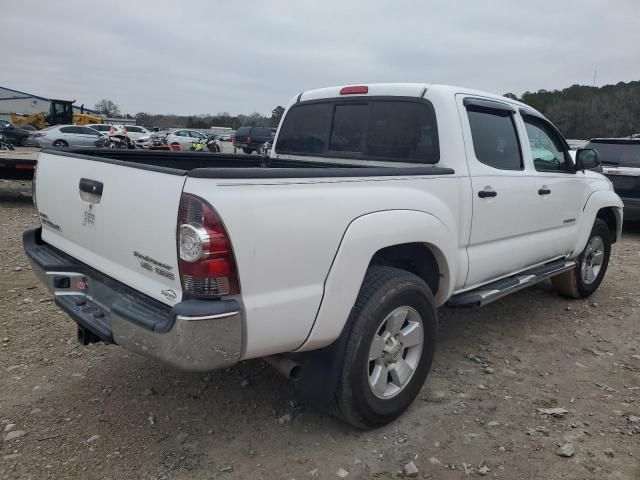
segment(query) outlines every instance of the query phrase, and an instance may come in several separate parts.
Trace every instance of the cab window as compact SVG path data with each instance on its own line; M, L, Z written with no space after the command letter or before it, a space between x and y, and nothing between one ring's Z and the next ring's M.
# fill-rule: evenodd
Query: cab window
M529 142L529 146L536 171L547 172L565 172L571 169L567 157L566 148L562 140L554 128L549 125L543 120L539 118L523 114L523 118Z
M495 109L468 107L468 116L475 155L478 161L493 168L501 170L523 170L523 161L515 124L512 111Z

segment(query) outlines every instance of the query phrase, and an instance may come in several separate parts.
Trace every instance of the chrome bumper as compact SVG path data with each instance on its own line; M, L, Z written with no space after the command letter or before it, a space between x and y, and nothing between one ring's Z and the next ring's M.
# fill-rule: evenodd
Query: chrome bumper
M36 275L54 295L55 301L80 326L107 343L115 343L131 351L156 359L180 369L190 371L205 371L234 365L241 357L243 338L243 321L240 303L236 299L222 300L185 300L171 307L148 297L125 285L96 271L41 240L39 229L25 232L23 236L24 249Z

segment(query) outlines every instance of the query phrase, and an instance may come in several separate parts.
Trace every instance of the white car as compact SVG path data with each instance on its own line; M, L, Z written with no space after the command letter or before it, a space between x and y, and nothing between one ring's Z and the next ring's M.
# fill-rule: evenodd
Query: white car
M166 137L168 145L174 145L178 144L184 150L190 150L194 142L204 139L206 137L201 133L193 130L185 129L180 129L170 132Z
M119 134L121 130L121 126L109 124L91 124L86 126L88 127L98 131L102 134L105 135L109 135L111 131L112 127L114 131L114 134Z
M73 125L56 125L37 131L31 132L30 137L30 141L42 148L54 147L58 148L75 147L96 147L96 143L102 136L101 132L87 126Z
M123 127L125 130L126 128L127 136L137 143L140 138L150 136L151 132L144 127L140 126L128 125L124 125L119 127L122 132Z
M361 428L374 428L396 419L418 395L429 372L435 351L439 307L479 307L549 278L561 294L582 300L595 292L605 276L613 244L622 237L623 205L608 179L593 170L601 167L596 149L575 150L575 162L563 137L539 112L516 100L465 88L418 83L355 85L306 91L294 97L286 110L268 157L218 154L178 158L170 152L105 151L86 156L59 151L39 154L34 197L42 228L25 232L22 242L35 272L55 295L57 304L78 324L81 342L105 341L191 372L224 368L246 359L261 357L289 376L297 376L302 395Z

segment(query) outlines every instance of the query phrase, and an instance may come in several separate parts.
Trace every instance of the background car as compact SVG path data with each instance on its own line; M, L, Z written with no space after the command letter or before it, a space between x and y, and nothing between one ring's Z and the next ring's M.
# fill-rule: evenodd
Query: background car
M587 148L598 150L603 168L603 172L611 181L615 191L621 198L624 204L624 221L640 221L640 138L631 138L596 138L589 141Z
M114 127L115 133L119 133L121 129L121 127L116 125L106 124L91 124L86 126L99 132L104 135L108 135L110 132L112 127L113 129Z
M11 144L24 146L27 144L29 136L29 131L22 128L17 127L10 123L4 120L0 120L0 131L4 135L5 141Z
M97 142L104 134L94 129L85 126L65 125L57 125L38 131L32 132L32 137L36 144L42 148L51 147L95 147Z
M127 125L118 127L122 130L123 127L125 127L127 132L127 136L136 142L142 137L149 137L151 132L141 126Z
M166 140L168 145L174 145L179 144L183 150L189 150L194 142L204 139L206 137L202 133L192 130L182 129L171 132L167 135Z
M245 154L249 154L259 150L260 146L266 142L272 140L275 135L275 129L268 127L257 127L245 126L240 128L235 132L234 145L235 148L241 148Z

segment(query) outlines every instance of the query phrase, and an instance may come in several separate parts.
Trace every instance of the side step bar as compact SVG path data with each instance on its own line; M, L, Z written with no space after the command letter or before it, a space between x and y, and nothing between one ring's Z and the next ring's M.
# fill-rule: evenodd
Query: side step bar
M505 278L489 284L484 285L473 290L465 292L452 296L446 304L450 307L479 307L485 305L501 298L507 295L543 281L549 278L569 270L573 269L576 265L575 261L559 260L520 273L511 277Z

